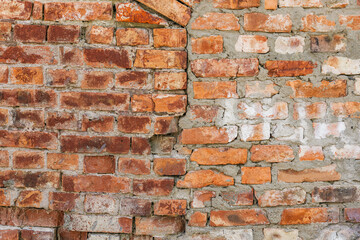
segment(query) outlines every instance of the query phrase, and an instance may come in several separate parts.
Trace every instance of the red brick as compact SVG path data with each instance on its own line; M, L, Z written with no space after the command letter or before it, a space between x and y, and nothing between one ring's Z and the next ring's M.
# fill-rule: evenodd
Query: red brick
M19 207L25 208L28 207L40 208L41 203L43 199L43 196L41 192L39 191L23 190L25 191L21 191L16 201L16 206Z
M60 47L60 60L62 64L64 64L74 66L80 66L84 65L84 59L83 50L78 48L72 47Z
M49 78L47 84L53 87L65 87L69 86L74 85L77 83L78 77L76 70L70 69L48 69L47 72Z
M168 217L155 216L151 217L137 217L135 220L135 234L138 235L151 235L153 236L162 235L179 234L185 231L185 223L183 219L179 217Z
M95 192L118 193L130 193L130 187L131 179L124 177L118 177L107 175L100 176L90 175L78 175L76 176L62 175L63 190L67 192Z
M238 98L237 89L236 90L237 85L236 81L224 81L220 82L193 82L194 99L210 99L229 98Z
M194 208L203 208L209 206L211 206L212 202L212 198L214 198L216 197L216 193L215 191L203 190L195 190L193 194L193 200L191 203L191 207Z
M187 95L181 95L161 94L155 94L152 96L152 100L154 104L154 111L156 112L167 113L171 114L174 113L183 113L186 111L187 101Z
M0 167L8 167L9 165L9 155L8 151L3 151L2 149L0 152Z
M9 47L2 46L0 49L0 63L9 63L9 64L13 63L36 64L48 64L50 65L57 64L57 61L55 57L55 53L54 48L47 46L7 46Z
M239 52L258 53L265 53L269 52L268 40L266 36L254 35L240 35L235 45L235 50Z
M84 115L82 121L82 131L88 131L90 130L96 132L109 132L113 131L114 127L114 117L110 116L90 116Z
M74 193L56 192L50 192L49 195L49 209L53 210L66 211L71 211L75 209L76 203L76 202L79 198L79 194Z
M132 154L139 155L149 155L151 152L151 148L150 144L149 139L138 137L132 137L131 144L131 150Z
M185 48L187 43L187 37L186 30L184 29L154 29L153 32L154 43L154 47L158 48L161 47Z
M19 188L32 188L41 189L50 187L57 188L59 187L60 179L60 173L56 172L28 172L17 170L18 171L10 170L5 170L0 172L0 187L4 187L4 182L11 180L12 186Z
M119 116L118 119L118 130L122 132L129 133L150 133L151 121L150 117L144 116Z
M342 203L358 201L359 198L358 194L358 190L356 186L333 186L329 186L315 187L311 193L312 197L312 202L315 203Z
M254 76L258 74L259 61L255 58L251 58L247 59L198 59L191 62L191 69L193 73L194 73L196 77L229 77Z
M343 117L360 118L360 103L358 102L339 102L337 103L331 103L330 105L334 115L339 117Z
M159 69L163 68L168 69L172 68L179 69L186 69L187 65L187 53L184 51L178 51L156 50L148 50L138 49L136 52L136 56L134 66L140 68L152 68Z
M126 71L122 72L116 73L115 82L116 87L129 89L127 88L141 89L146 87L148 77L148 73L147 72L133 71Z
M241 164L245 164L247 160L247 149L235 148L198 148L200 149L195 149L192 154L190 160L194 161L200 165L224 165L231 164L236 165Z
M327 106L325 102L306 103L302 102L303 103L294 103L294 111L293 116L294 120L303 119L322 119L325 117L326 113Z
M134 3L117 3L116 6L116 21L122 22L141 23L153 24L166 26L168 25L166 21L162 18L156 16L142 9L138 4Z
M161 134L165 135L170 133L174 133L178 132L177 122L177 118L173 117L156 117L154 127L154 134Z
M19 234L19 230L17 229L3 229L1 230L0 231L0 239L14 240L18 240L20 235Z
M16 84L23 85L27 84L32 85L42 85L43 83L43 71L42 67L14 67L16 68L11 68L11 75L10 79L12 84Z
M185 4L190 7L193 7L197 4L201 2L201 0L181 0L179 1Z
M112 43L114 33L114 28L110 27L105 27L99 26L93 25L95 26L91 26L88 31L86 37L88 43L93 44L108 44L108 45Z
M81 83L81 88L84 89L104 89L109 88L109 85L112 84L113 78L113 73L109 72L99 71L88 71L84 73L84 76Z
M133 28L126 28L122 29L118 29L116 32L116 37L117 45L120 46L127 45L131 46L142 45L148 45L149 43L149 34L147 29Z
M104 49L100 48L92 48L90 49L85 49L84 51L85 63L89 66L99 68L131 68L132 66L132 61L127 50L123 49L118 49L108 48Z
M154 208L154 213L155 215L170 216L178 216L185 215L186 213L187 201L185 200L170 200L162 199L155 203Z
M329 181L337 181L341 179L341 175L336 171L336 166L334 163L333 165L329 165L327 166L309 169L301 170L299 171L291 169L281 170L278 171L278 182L298 183L307 182Z
M348 222L359 223L360 221L360 208L345 208L344 211L344 215L346 222Z
M118 210L117 201L114 197L105 195L91 195L87 194L85 197L84 206L85 212L88 213L99 213L116 214Z
M152 112L154 109L154 103L150 94L146 94L144 95L133 95L131 98L131 107L133 112Z
M174 185L174 179L170 178L162 178L160 179L134 179L133 182L133 192L135 195L139 195L141 196L145 195L152 196L165 196L170 195L173 189Z
M293 187L295 188L288 188L281 190L268 190L264 191L264 193L258 196L257 195L258 205L261 207L288 206L286 205L296 205L305 203L306 197L306 193L303 189L298 187Z
M184 175L186 172L186 161L185 159L167 158L155 158L153 161L154 166L153 164L154 171L156 174L164 176L165 175L175 176L180 175Z
M48 42L55 43L77 43L79 42L80 32L80 26L70 25L50 25L48 29L48 33L47 38Z
M197 227L205 227L207 222L207 213L197 212L199 211L195 212L191 215L189 220L188 222L188 226Z
M313 36L312 35L310 40L311 44L310 43L311 52L341 52L346 51L346 41L347 43L345 36L341 34L338 34L333 36L327 35L323 35Z
M286 77L303 76L308 75L313 73L313 69L317 67L317 64L310 61L266 61L265 66L265 67L268 71L268 76L275 77Z
M193 171L189 172L185 175L184 180L178 180L177 185L175 185L179 188L200 188L208 186L229 186L234 185L234 179L231 177L224 174L223 173L211 170L196 170L198 171Z
M275 15L267 15L267 14L252 12L254 13L245 13L244 16L244 27L245 31L249 31L272 32L291 32L292 26L292 22L290 16L291 15L283 15L279 14Z
M84 173L95 173L102 174L111 173L115 173L115 160L114 156L85 156L84 159Z
M300 80L296 80L294 81L287 81L286 85L291 87L294 93L292 96L294 98L308 98L312 97L325 98L332 98L343 97L347 95L347 84L346 80L339 80L329 81L325 80L321 81L320 86L318 83L318 87L314 87L313 83L309 82L305 82Z
M224 211L218 210L216 211L214 210L210 212L210 226L215 227L239 226L248 225L269 224L265 211L260 209L242 209L238 210L234 210Z
M257 162L264 161L272 163L277 162L287 162L291 161L295 158L293 150L290 146L284 145L255 145L250 148L251 157L252 158L250 158L252 162Z
M259 123L261 124L252 125L246 124L241 126L241 132L240 137L242 141L258 141L265 140L270 138L270 124L268 123Z
M324 160L324 155L321 146L300 146L299 151L299 160L301 161L305 161Z
M46 21L57 21L74 20L82 21L105 20L112 20L112 6L111 2L50 2L46 3L45 2L44 19Z
M21 232L21 238L24 240L41 239L54 239L56 235L56 231L53 229L49 231L48 229L44 230L38 230L26 229L22 229Z
M338 223L339 221L339 209L335 208L293 208L291 209L284 209L282 213L281 218L280 225L306 224L319 223Z
M214 126L212 127L203 127L188 129L184 129L180 136L181 143L184 144L207 144L224 143L228 143L233 141L237 136L237 127L234 127L218 128Z
M260 184L271 183L271 168L269 167L242 167L241 170L242 174L242 178L241 183L244 184Z
M150 216L152 211L151 201L144 199L122 198L121 200L120 198L119 211L120 215L145 216Z
M144 175L149 175L150 173L150 161L148 160L137 159L131 158L119 158L118 161L118 171L121 173L127 174Z
M33 20L42 20L43 16L43 3L35 1L33 6L32 17Z
M60 238L60 240L87 240L87 237L88 233L86 232L68 231L62 228L60 228L58 233Z
M95 136L91 137L89 136L85 136L65 135L60 138L61 148L61 152L69 152L92 153L99 153L103 152L112 153L125 154L129 152L130 144L130 140L128 137L106 136Z
M14 198L10 195L12 195L12 191L8 189L0 189L0 206L11 206L12 204L12 198ZM1 235L1 230L0 232L0 237Z
M214 106L198 105L191 105L189 111L191 115L191 120L198 122L210 122L208 123L214 122L218 114L219 108L218 106Z
M158 90L183 90L187 88L187 74L184 72L155 72L154 77L154 81L155 89Z
M3 126L7 125L9 122L9 120L10 114L8 109L0 109L0 125Z
M124 111L128 110L129 106L129 95L124 93L110 93L88 92L64 92L60 94L60 103L62 108L71 109L94 110L111 110Z
M285 102L276 102L270 107L268 107L258 102L251 103L251 105L249 105L243 102L238 103L239 114L239 118L242 119L286 119L288 116L288 104Z
M239 31L240 29L239 19L233 14L231 13L222 13L210 12L200 17L196 18L194 22L192 23L191 28L197 30L211 30L213 29L225 31Z
M0 22L0 42L5 41L9 41L11 37L11 32L12 24L9 22Z
M58 148L57 147L57 133L35 132L30 132L12 131L0 130L0 146L5 147L29 148L54 149Z
M284 0L280 0L279 2L279 6L280 8L287 7L295 7L312 8L319 8L324 6L320 0L314 0L306 1L302 0L298 1Z
M46 26L42 25L28 25L17 24L14 28L14 40L16 41L28 43L42 43L45 41L46 35Z
M253 82L248 82L245 87L245 97L254 98L267 98L271 97L279 92L276 87L277 87L277 85L271 82L265 81L267 82L261 81L251 81Z
M47 156L47 166L49 169L60 170L77 170L79 166L79 156L74 154L53 153L48 153Z
M31 15L32 5L32 3L28 1L17 1L5 0L7 1L2 1L2 3L0 9L0 19L5 19L24 20L29 20Z
M13 125L18 128L43 128L44 126L44 111L40 110L15 110L13 113Z
M175 0L139 0L139 2L167 17L177 23L184 27L186 26L189 21L191 17L191 12L190 8L186 7L185 5L181 4Z
M328 20L326 16L322 15L309 14L302 18L302 29L301 27L300 31L313 32L329 32L335 30L336 25L335 21Z
M255 7L259 7L260 5L260 0L245 0L247 1L238 0L232 1L234 0L213 0L213 6L216 8L235 9L241 9Z
M77 130L78 121L76 115L73 113L61 111L62 112L47 112L47 114L46 127L50 129L72 130Z
M41 152L20 151L19 151L17 151L13 153L13 166L14 168L23 169L36 169L43 168L44 166L44 154Z
M341 25L346 25L347 28L353 30L360 30L360 17L359 15L355 15L349 16L340 15L339 17L339 21ZM359 6L359 1L358 4Z
M229 205L232 206L248 206L253 205L254 197L254 193L253 189L249 188L251 189L247 189L239 191L222 191L221 194L222 199Z

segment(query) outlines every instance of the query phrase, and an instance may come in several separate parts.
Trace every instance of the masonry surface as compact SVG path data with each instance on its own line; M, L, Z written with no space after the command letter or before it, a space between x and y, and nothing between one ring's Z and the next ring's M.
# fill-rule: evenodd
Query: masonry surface
M172 239L203 240L360 240L360 44L360 0L191 0L35 1L0 0L0 240L163 240Z

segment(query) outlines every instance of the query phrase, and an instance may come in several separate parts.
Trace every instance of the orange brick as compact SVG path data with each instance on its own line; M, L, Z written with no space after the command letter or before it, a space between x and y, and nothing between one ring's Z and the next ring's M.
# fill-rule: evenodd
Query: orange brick
M40 208L42 200L43 200L43 194L39 191L23 190L25 191L21 191L16 201L16 206L19 207L24 207L22 208L29 207Z
M187 201L185 200L171 200L161 199L163 200L159 200L154 206L154 213L155 215L168 216L178 216L185 215L186 213Z
M75 154L52 153L48 153L47 156L47 166L49 169L60 170L78 170L79 164L79 156Z
M205 227L207 222L207 213L197 212L199 211L195 212L190 216L190 218L188 224L188 226L199 227Z
M221 35L217 35L219 36L215 36L196 38L192 38L191 41L191 45L192 51L193 53L202 54L213 54L222 53L223 51L223 39Z
M312 32L329 32L335 30L336 23L335 22L335 21L328 20L327 17L322 15L308 14L308 15L302 18L302 26L301 31Z
M196 18L194 22L192 23L191 28L197 30L209 30L213 29L227 31L236 31L240 30L240 27L239 20L234 14L228 13L220 13L210 12L212 13L208 13L203 16Z
M186 161L185 159L167 158L155 158L154 161L154 172L159 175L166 176L166 175L170 176L183 175L186 173Z
M244 184L258 184L271 183L271 168L269 167L242 167L241 170L242 174L242 178L241 183Z
M215 227L222 227L237 226L265 224L269 224L269 220L267 219L265 211L261 209L242 209L238 210L227 210L229 211L223 210L214 210L210 212L210 226Z
M87 42L91 44L111 44L113 39L113 34L114 28L109 27L95 26L91 26L87 33Z
M131 28L126 28L124 29L118 29L116 32L116 37L117 45L120 46L127 45L131 46L142 45L148 45L149 43L149 36L148 31L147 29Z
M201 165L223 165L232 164L236 165L241 164L245 164L247 160L247 149L235 148L198 148L200 149L195 149L192 154L190 160L196 162Z
M245 0L247 1L239 0L213 0L213 6L216 8L235 9L241 9L255 7L259 7L260 5L260 0Z
M280 225L306 224L319 223L338 223L339 221L339 209L335 208L294 208L292 209L284 209L282 213L281 218Z
M175 69L185 69L187 66L187 53L184 51L178 51L156 50L143 50L139 49L136 53L136 56L134 64L135 67L144 68L152 68L159 69L163 68L168 69L174 68Z
M232 127L218 128L214 126L215 127L203 127L187 129L184 129L180 137L182 144L207 144L224 143L228 143L233 141L237 136L237 132L238 128L236 127Z
M288 162L294 159L295 158L293 150L290 146L284 145L255 145L250 149L251 157L251 161L256 162L264 161L269 162Z
M150 174L150 161L148 160L137 159L131 158L119 158L118 161L118 171L121 173L139 175L146 175Z
M291 97L298 98L308 98L312 97L325 98L332 98L343 97L347 95L347 84L346 80L342 80L328 81L324 80L320 82L322 83L317 87L314 87L312 82L305 82L300 80L296 80L294 81L287 81L286 85L291 87L292 88L294 93Z
M324 156L323 151L321 146L300 146L299 151L299 157L300 161L305 161L322 160L320 161L324 160Z
M236 81L224 81L222 82L193 82L194 99L210 99L229 98L238 98L237 89L237 85Z
M114 79L113 73L109 72L99 71L90 71L88 72L84 72L84 75L81 84L81 88L84 89L104 89L109 88L110 85L112 85L113 77Z
M292 26L292 22L290 16L291 15L280 15L282 14L274 15L269 15L261 13L259 13L253 12L255 13L245 13L244 16L244 27L245 31L276 32L291 32Z
M23 85L27 84L32 85L42 85L43 83L43 71L42 67L17 67L11 69L11 82L14 84L19 84Z
M299 76L303 76L308 75L313 73L313 69L317 67L317 64L310 61L267 61L266 60L265 67L268 71L268 76L275 77L282 77L286 76L288 77Z
M301 170L299 171L291 169L281 170L278 171L278 181L281 182L291 182L296 183L307 182L328 181L335 181L340 180L341 176L336 170L336 165L332 164L334 165L329 165L327 166L310 169Z
M158 28L153 30L154 38L154 47L158 48L161 47L185 48L187 43L187 37L186 30L184 29L162 29Z
M341 25L346 25L346 27L352 30L360 30L360 17L359 15L355 15L349 16L340 15L339 17L339 21ZM358 4L359 6L359 1Z
M179 188L200 188L208 186L229 186L234 185L234 179L230 176L228 176L220 172L215 171L211 170L196 170L198 171L193 171L189 172L185 175L184 180L178 180L177 185L175 185Z

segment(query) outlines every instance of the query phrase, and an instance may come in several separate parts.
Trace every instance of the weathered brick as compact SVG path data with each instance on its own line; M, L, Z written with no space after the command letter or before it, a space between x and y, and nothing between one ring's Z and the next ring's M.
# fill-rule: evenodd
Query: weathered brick
M100 68L131 68L132 66L132 61L127 50L123 49L118 49L108 48L104 49L100 48L91 48L89 49L85 49L84 52L85 62L88 66Z
M144 199L126 198L122 198L121 200L120 198L119 211L120 215L145 216L150 216L152 211L151 201Z
M16 206L19 207L25 208L28 207L40 208L42 200L43 200L43 195L40 191L24 190L25 191L21 191L16 201Z
M9 155L8 151L3 151L2 149L0 152L0 167L8 167L9 165Z
M131 98L131 107L133 112L152 112L154 109L154 103L150 94L145 94L143 95L133 95Z
M257 196L258 204L261 207L288 206L286 205L296 205L305 203L306 197L306 193L302 188L298 187L293 187L295 188L288 188L281 190L267 190Z
M290 16L291 15L283 15L279 14L275 15L267 15L267 14L252 12L254 13L245 13L244 16L244 27L245 31L276 32L291 32L292 26L292 22Z
M18 110L13 111L13 125L18 128L43 128L44 126L44 111L40 110L22 110L18 109Z
M12 191L8 189L0 189L0 206L11 206L12 204L12 198L14 198L10 195L12 195ZM1 233L1 230L0 232ZM1 234L0 235L1 237Z
M54 149L58 148L57 147L57 133L37 132L34 131L30 132L12 131L0 130L0 146L5 147L29 148Z
M261 124L251 125L242 125L240 129L241 130L240 135L240 137L242 141L258 141L265 140L270 138L270 124L268 123L259 123Z
M130 187L131 179L124 177L118 177L107 175L100 176L90 175L78 175L76 176L62 175L63 190L67 192L97 192L116 193L120 192L122 193L126 193L130 192Z
M151 121L150 117L144 116L119 116L118 119L118 130L122 132L129 133L150 133Z
M86 37L88 43L93 44L108 44L108 45L112 43L114 33L114 28L110 27L97 26L95 25L93 26L91 26L88 31Z
M154 127L154 134L158 135L161 134L166 134L178 132L177 121L178 123L177 118L171 116L169 117L156 117Z
M131 150L132 154L139 155L149 155L151 152L151 148L150 144L149 139L140 137L132 137L131 142Z
M317 223L338 223L339 221L339 209L335 208L293 208L291 209L284 209L282 213L281 218L280 225L306 224Z
M269 52L268 40L266 36L254 35L240 35L235 45L235 50L239 52L256 53L265 53Z
M105 152L112 153L125 154L129 152L130 144L130 140L128 137L106 136L92 136L94 137L87 136L83 136L68 135L60 137L61 149L62 152L69 152L92 153L98 153Z
M347 158L354 159L360 159L360 150L359 146L355 145L352 145L346 144L342 147L331 146L330 151L335 159L349 159Z
M149 43L149 34L147 29L133 28L125 28L123 29L117 29L116 34L116 41L118 46L129 45L129 46L144 45L148 45Z
M349 5L349 0L333 0L335 1L330 1L326 3L327 7L332 8L344 8ZM358 4L359 6L359 1Z
M75 20L81 21L104 20L111 20L112 16L112 7L111 2L49 2L45 3L44 18L45 21L56 21Z
M155 72L154 77L154 88L157 90L183 90L187 88L187 74L184 72Z
M1 229L0 232L0 239L14 240L18 240L20 236L19 231L18 229Z
M182 144L205 144L224 143L228 143L233 141L237 136L237 132L238 128L234 126L229 126L222 128L218 128L214 126L212 127L203 127L187 129L183 129L183 130L180 136L180 141L181 139Z
M61 240L87 240L87 236L88 234L87 232L83 232L73 231L65 230L64 228L60 228L58 233Z
M211 170L196 170L198 171L193 171L189 172L185 175L184 180L178 180L176 186L179 188L200 188L208 186L229 186L234 185L234 179L231 177L224 174L223 173Z
M154 10L167 17L184 27L186 26L189 21L191 17L191 9L186 6L182 4L181 4L175 0L139 0L139 2Z
M293 117L295 120L304 119L322 119L325 117L326 113L327 106L325 102L320 102L308 103L302 102L300 103L294 103L294 107L293 108L294 110Z
M301 145L299 149L299 160L301 161L305 161L324 160L324 155L321 146L307 146Z
M69 47L66 46L58 48L60 49L60 62L63 64L74 66L80 66L84 65L84 58L83 49L78 48L74 47Z
M311 32L329 32L335 30L336 23L335 22L335 21L328 20L326 16L322 15L309 14L307 15L301 19L302 25L302 29L301 27L300 31Z
M316 68L317 64L310 61L266 61L265 66L265 67L268 71L268 76L275 77L284 77L303 76L308 75L313 73L313 69Z
M77 122L78 122L77 118L74 113L66 112L62 111L60 112L47 112L46 127L50 129L57 129L72 130L76 130L77 128Z
M125 93L110 93L88 92L64 92L60 94L60 101L61 107L68 109L72 109L95 110L117 110L124 111L128 110L129 106L129 95Z
M317 139L324 139L330 137L340 137L345 130L346 130L346 126L344 122L338 122L334 123L313 123L314 133L314 138Z
M358 15L349 15L351 16L340 15L339 18L339 23L342 25L346 25L347 28L353 30L360 30L360 16Z
M203 190L196 190L195 192L194 190L193 200L191 203L191 207L194 208L203 208L207 206L211 206L211 201L213 200L211 199L216 197L216 193L215 191Z
M161 25L166 26L168 25L167 21L144 10L137 4L132 2L133 3L117 3L116 6L116 21L122 22L143 23Z
M80 26L72 25L50 25L48 29L47 41L49 42L56 43L75 43L79 42L80 32Z
M155 196L165 196L170 195L172 191L174 186L174 179L168 178L162 178L160 179L134 179L133 182L133 193L136 195L140 195L140 196L144 195Z
M88 131L90 130L96 132L109 132L113 131L114 127L114 117L112 116L101 116L103 115L97 116L90 116L84 115L82 121L82 130L84 131Z
M22 229L21 232L21 237L23 240L40 239L53 239L56 237L56 233L55 229L36 230L30 229Z
M339 186L333 185L335 186L329 186L315 187L311 193L312 197L312 202L319 203L326 202L335 203L339 203L354 202L359 200L360 199L359 194L359 189L355 186Z
M190 7L193 7L197 4L201 2L201 0L180 0L180 2L182 2Z
M84 76L81 83L81 88L84 89L104 89L108 88L110 84L112 84L113 77L113 73L109 72L101 71L88 71L84 73Z
M0 83L4 84L8 83L9 69L7 66L0 66Z
M159 217L155 216L153 217L147 217L149 218L141 217L137 217L135 220L136 229L135 234L138 235L144 235L159 236L182 233L185 229L185 223L183 219L179 217Z
M36 64L51 64L49 65L57 64L57 61L55 57L55 53L54 48L47 46L11 46L5 47L7 46L0 46L0 63L9 63L15 64L13 63Z
M42 25L26 25L18 24L14 26L14 40L19 42L32 43L42 43L45 41L46 35L46 26Z
M33 4L32 19L35 20L42 20L43 16L43 3L37 1L36 0Z
M194 22L191 24L191 28L195 30L209 30L213 29L225 31L239 31L240 29L239 19L233 14L231 13L222 13L210 12L200 17L196 18Z
M259 7L260 5L260 0L248 0L244 1L238 0L232 1L234 0L213 0L213 6L216 8L235 9L241 9L255 7Z
M43 71L42 67L13 67L15 68L11 68L11 75L10 79L12 84L27 85L25 84L32 85L42 85L43 83Z
M110 173L115 173L115 160L114 156L85 156L84 159L84 172L87 173L97 173L101 174Z
M242 178L241 183L244 184L258 184L271 183L271 171L270 167L242 167L241 170L242 174Z
M265 9L268 10L276 10L278 6L278 0L265 0Z
M187 95L182 95L162 94L156 94L152 95L152 100L154 104L154 111L156 112L174 114L179 113L183 113L186 111L187 101Z
M99 213L116 214L118 211L117 201L114 197L105 195L91 195L87 194L85 197L84 204L84 208L86 213Z
M78 75L76 71L77 70L69 69L48 69L47 72L48 76L48 80L47 84L53 87L65 87L76 84L78 79Z
M10 114L8 109L0 109L0 125L3 126L7 125L9 122L9 120Z
M240 119L286 119L288 116L288 104L285 102L278 102L274 103L269 109L267 106L263 105L259 102L255 102L250 105L247 104L241 101L238 105L239 113L239 115L238 113Z
M296 230L288 229L270 228L264 228L263 233L264 231L264 239L262 240L271 240L275 238L276 240L276 238L284 240L287 239L299 239L298 234L299 236L299 232L296 228Z
M341 52L346 51L347 41L347 40L344 35L340 34L338 34L333 36L327 35L323 35L311 36L310 43L311 41L310 46L311 52Z
M211 106L203 105L191 105L189 110L187 111L191 114L190 115L191 120L198 122L210 122L208 123L214 122L216 117L217 117L219 111L219 107L210 105Z
M232 164L236 165L241 164L245 164L247 160L247 149L235 148L198 148L200 149L195 149L192 154L190 160L194 161L200 165L223 165Z
M154 208L154 214L156 215L169 216L178 216L185 215L186 213L187 201L185 200L178 200L174 199L170 200L162 199L155 203Z
M222 191L220 195L221 195L222 198L228 205L233 206L246 206L253 205L254 196L254 192L253 189L250 188L250 189L239 190L235 191Z
M198 54L213 54L222 53L223 51L223 39L221 35L217 35L219 36L215 36L196 38L192 38L191 40L191 44L192 52Z
M260 209L241 209L239 210L230 210L226 211L218 210L214 210L210 212L210 226L215 227L222 227L237 226L252 225L265 224L269 224L265 211Z
M13 167L19 169L36 169L43 168L44 166L44 154L41 152L20 151L19 151L17 151L13 153Z
M336 103L331 103L330 105L334 115L340 117L344 117L359 118L360 116L360 103L358 102L340 102Z
M153 161L153 165L154 171L156 174L164 176L165 175L170 175L168 176L175 175L184 175L186 172L186 159L166 158L155 158Z
M20 188L31 188L42 189L50 187L57 188L59 187L60 177L60 173L56 172L31 172L16 170L18 171L12 170L5 170L0 172L0 187L8 186L8 185Z
M162 29L158 28L153 30L154 46L155 48L164 47L185 48L187 43L187 37L186 30L184 29Z
M11 32L12 24L9 22L0 22L0 42L7 41L9 41L11 37Z
M74 193L56 192L50 192L49 195L49 209L53 210L66 211L71 211L75 209L76 203L76 202L79 198L79 194Z
M118 171L121 173L129 174L142 175L146 175L150 174L150 162L149 160L145 160L130 158L119 158L118 161Z
M347 84L346 80L339 80L329 81L325 80L321 81L321 83L316 86L312 83L299 80L291 81L286 82L286 85L291 87L293 91L292 98L309 98L313 97L324 98L332 98L343 97L347 95Z
M251 157L251 161L256 162L264 161L272 163L275 162L286 162L290 161L294 159L294 154L293 150L290 146L284 145L255 145L250 149Z
M5 19L24 20L29 20L31 15L32 5L32 3L28 1L17 1L5 0L4 2L3 0L0 9L0 19Z
M197 227L205 227L207 222L207 213L203 213L198 211L196 212L195 212L191 215L189 220L188 222L188 226Z
M328 181L336 181L340 180L341 176L336 170L336 165L334 164L322 167L314 168L310 169L300 170L299 171L291 169L281 170L278 171L278 181L280 182L297 183L307 182Z
M360 208L345 208L344 211L344 216L346 221L348 222L359 223L360 221Z
M245 88L245 97L254 98L267 98L271 97L279 92L276 88L278 86L277 85L271 82L265 81L253 81L251 82L247 82Z
M259 61L255 58L251 58L247 59L198 59L191 62L191 69L193 73L194 73L196 77L229 77L254 76L258 74Z
M331 73L338 75L341 74L349 75L353 75L360 74L360 59L352 59L344 57L340 57L332 56L325 60L322 66L322 74L326 74Z
M151 68L160 69L162 68L169 69L173 68L178 69L186 69L187 61L187 53L184 51L178 51L156 50L146 50L138 49L136 52L136 56L134 66L140 68Z
M146 88L147 81L148 77L148 73L147 72L133 71L128 71L130 72L124 71L126 72L121 72L116 74L115 81L116 87L124 88L129 89L127 88L140 89Z
M294 1L292 0L279 0L279 7L295 7L312 8L319 8L323 7L321 0L309 0L311 1L303 0Z
M292 37L277 37L277 38L275 42L275 52L282 54L287 54L302 53L304 50L305 42L305 38L300 36L296 36Z
M209 99L228 98L238 98L238 96L236 90L236 82L234 81L224 81L222 82L193 82L194 98L197 99Z

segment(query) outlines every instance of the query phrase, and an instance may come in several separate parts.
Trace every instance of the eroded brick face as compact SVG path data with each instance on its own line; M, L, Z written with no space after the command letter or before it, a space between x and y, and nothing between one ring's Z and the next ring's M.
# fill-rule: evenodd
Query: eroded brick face
M156 0L99 1L69 0L64 1L0 0L0 239L11 240L244 240L359 240L360 207L359 163L360 157L359 129L360 111L360 5L359 0Z

